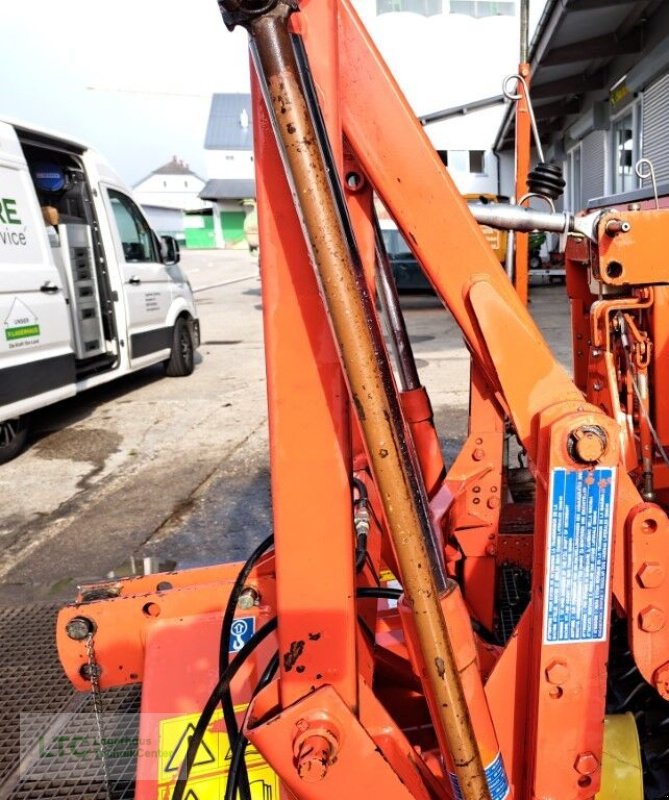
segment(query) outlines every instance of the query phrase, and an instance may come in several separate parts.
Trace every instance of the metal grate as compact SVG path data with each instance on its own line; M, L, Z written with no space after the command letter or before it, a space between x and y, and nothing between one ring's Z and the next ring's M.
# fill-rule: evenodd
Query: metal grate
M77 741L92 742L97 739L91 696L74 691L62 671L55 646L55 620L58 608L49 604L0 609L0 742L0 800L107 800L102 762L97 752L89 752L85 758L66 752L55 759L40 742L53 740L66 725L68 737L82 737ZM103 693L105 738L127 740L137 737L140 687L128 687ZM135 758L131 755L109 758L110 787L113 800L131 800L134 794Z

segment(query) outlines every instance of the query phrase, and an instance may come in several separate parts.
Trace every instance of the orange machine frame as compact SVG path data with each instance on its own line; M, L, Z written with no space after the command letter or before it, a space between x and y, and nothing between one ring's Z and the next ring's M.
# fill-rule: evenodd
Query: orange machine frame
M553 357L348 0L306 0L290 18L291 32L304 44L338 175L366 283L359 291L374 293L373 189L390 212L437 293L460 326L472 358L470 430L460 455L446 473L434 429L425 389L392 390L402 410L402 427L439 542L450 588L439 598L488 785L478 795L465 785L452 789L445 774L464 767L442 739L430 731L437 711L423 700L420 682L430 670L416 635L411 596L395 610L385 604L356 599L355 587L374 587L387 568L404 583L396 549L387 539L389 504L405 500L380 496L363 422L364 402L349 396L350 374L343 364L312 264L319 258L307 246L295 196L273 130L272 110L263 97L264 75L252 75L269 413L275 550L248 579L259 599L249 612L257 622L277 617L277 636L249 664L238 684L239 701L250 702L250 686L274 646L280 654L278 677L252 701L244 732L279 777L288 797L340 800L343 792L358 799L373 791L392 798L465 797L574 800L593 798L600 785L608 651L608 609L629 617L637 657L649 679L669 660L667 629L643 625L643 611L663 604L657 587L651 604L639 600L635 569L649 557L654 564L669 528L663 509L643 500L628 474L617 421L584 395ZM214 568L122 581L107 587L107 597L84 595L58 617L58 646L65 669L77 688L91 686L84 669L91 654L67 629L76 617L91 620L102 689L141 680L143 688L141 734L154 738L161 719L199 711L216 679L219 627L234 568ZM552 480L562 472L590 482L598 469L611 481L612 531L607 551L602 636L595 640L548 642L546 632ZM531 535L504 534L499 523L506 501L502 453L507 421L516 433L537 483ZM480 632L493 626L496 571L508 558L532 568L532 597L515 631L504 647L492 644ZM367 565L354 572L352 474L367 486L372 510ZM173 783L161 780L152 761L137 785L137 800L171 797ZM507 778L492 787L488 767L504 762Z

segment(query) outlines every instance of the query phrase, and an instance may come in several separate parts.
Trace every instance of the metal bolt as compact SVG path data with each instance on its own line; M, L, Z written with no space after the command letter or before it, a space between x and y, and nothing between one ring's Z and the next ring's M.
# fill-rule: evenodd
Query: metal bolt
M642 630L651 633L660 631L664 627L665 621L665 616L662 610L654 606L648 606L641 611L639 615L639 624Z
M475 461L479 461L483 459L485 456L485 450L481 448L476 448L473 452L472 457Z
M584 464L589 464L597 462L603 455L606 451L608 443L606 431L601 427L597 425L581 425L570 433L567 446L569 454L576 462Z
M656 670L653 676L653 682L657 691L664 700L669 700L669 661L663 665L663 666Z
M248 586L243 589L238 599L237 604L238 608L245 610L248 610L259 604L260 598L260 594L254 587Z
M79 641L83 640L95 632L95 623L91 620L85 617L75 617L66 624L66 632L69 638Z
M658 588L664 582L665 576L665 572L662 566L657 562L644 562L637 573L637 578L642 587L647 588Z
M594 391L601 391L602 387L602 384L599 382L597 381L593 383L593 387Z
M546 681L554 685L560 685L566 683L571 675L566 661L559 659L555 659L548 664L545 670Z
M596 756L590 751L586 751L579 754L576 759L574 764L574 768L580 775L591 775L599 769L599 762Z
M493 544L488 544L485 549L486 555L493 557L495 556L497 551L495 545Z
M300 747L297 759L297 770L300 778L307 782L317 782L325 778L331 763L332 751L332 744L323 736L315 734L306 738Z
M494 509L498 507L500 503L499 497L493 496L491 496L487 501L487 505L490 510Z

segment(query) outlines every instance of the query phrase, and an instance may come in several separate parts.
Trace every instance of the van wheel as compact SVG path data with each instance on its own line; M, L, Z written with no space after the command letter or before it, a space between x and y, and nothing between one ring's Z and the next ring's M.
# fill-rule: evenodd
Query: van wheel
M18 455L25 445L28 430L25 418L19 417L0 422L0 464L4 464Z
M194 351L192 334L187 320L180 316L176 322L173 330L172 349L170 357L165 363L166 374L171 377L180 377L190 375L194 369Z

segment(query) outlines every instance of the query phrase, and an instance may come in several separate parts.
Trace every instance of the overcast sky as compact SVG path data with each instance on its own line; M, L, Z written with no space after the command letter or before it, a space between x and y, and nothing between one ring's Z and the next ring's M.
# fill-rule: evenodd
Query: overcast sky
M111 4L92 0L22 0L16 3L3 3L0 48L3 73L0 85L0 117L16 117L81 138L100 149L125 180L132 184L176 155L188 162L194 170L204 176L203 143L211 93L248 91L247 41L245 31L228 32L221 20L216 0L114 0ZM535 22L545 0L532 0L532 12Z

